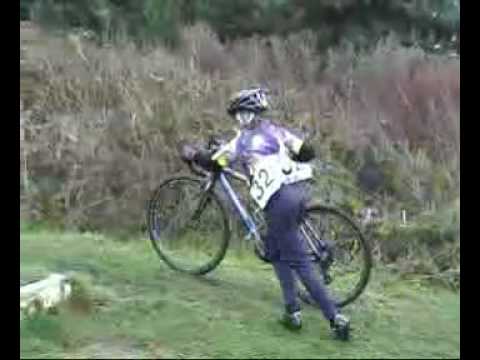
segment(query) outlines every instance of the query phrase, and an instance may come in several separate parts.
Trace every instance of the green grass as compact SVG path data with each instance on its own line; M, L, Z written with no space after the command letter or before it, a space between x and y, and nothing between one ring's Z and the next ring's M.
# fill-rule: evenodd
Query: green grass
M119 242L100 235L89 234L79 235L23 226L21 233L21 280L26 281L39 278L53 271L67 272L74 271L82 277L95 309L89 313L79 313L63 309L56 315L42 315L21 321L21 358L103 357L112 358L170 357L193 358L353 358L404 358L459 357L459 295L442 289L426 287L416 281L402 281L384 271L375 271L368 289L357 302L345 310L351 317L354 328L353 339L350 343L340 343L331 338L327 323L316 308L304 307L305 326L300 333L290 333L276 323L282 309L280 290L269 267L253 259L244 257L240 260L229 254L219 268L205 277L198 278L173 272L159 261L148 241Z

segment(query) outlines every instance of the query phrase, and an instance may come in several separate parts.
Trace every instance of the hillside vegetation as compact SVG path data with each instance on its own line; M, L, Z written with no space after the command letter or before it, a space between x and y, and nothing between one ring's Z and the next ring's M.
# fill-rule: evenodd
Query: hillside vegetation
M77 279L73 301L62 305L56 314L42 314L21 320L21 358L97 357L216 358L260 357L269 358L446 358L459 356L460 218L460 67L458 39L459 2L447 0L395 2L367 1L294 1L272 0L225 1L151 0L20 1L22 17L33 22L20 22L20 122L21 284L42 278L52 272L70 273ZM361 223L364 210L375 209L380 215L363 229L372 246L375 266L369 285L361 297L345 310L353 320L353 342L343 344L331 339L328 327L318 310L305 306L305 327L300 334L290 334L276 322L282 310L280 290L270 267L260 262L245 248L239 225L234 222L231 247L224 262L212 274L199 278L175 273L159 260L145 237L145 206L154 189L165 179L189 172L179 159L177 148L180 142L203 142L213 135L229 138L234 124L224 110L231 93L254 84L271 88L273 108L269 116L311 139L317 153L315 199L340 208Z
M393 39L379 43L373 51L359 53L348 47L322 53L315 50L315 33L305 32L281 38L239 40L224 46L205 25L184 29L182 46L173 51L160 46L141 49L128 42L111 46L94 44L74 33L56 37L32 25L21 27L20 120L21 217L34 221L46 221L53 226L82 230L113 231L119 236L128 237L142 230L146 202L152 191L163 179L187 170L178 160L177 145L180 141L203 141L210 135L228 135L233 125L225 113L225 105L231 92L260 82L273 90L274 110L270 115L288 126L311 136L321 161L333 163L336 169L328 174L318 172L317 198L334 203L356 217L367 204L380 210L382 221L370 231L377 258L396 265L404 271L421 273L459 286L459 116L460 96L458 59L426 54L419 48L403 48ZM406 210L409 227L400 226L401 210ZM320 59L326 59L327 67L318 66Z

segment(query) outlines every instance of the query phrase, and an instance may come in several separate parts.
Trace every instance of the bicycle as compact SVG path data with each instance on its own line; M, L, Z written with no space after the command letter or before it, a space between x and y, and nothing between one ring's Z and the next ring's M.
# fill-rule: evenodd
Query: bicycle
M173 177L161 183L153 193L147 207L147 223L150 240L157 254L171 269L196 275L203 275L215 269L225 257L231 237L230 219L227 213L227 204L233 207L247 232L246 239L253 242L255 255L263 261L267 262L263 240L265 225L261 210L258 206L251 211L247 210L229 181L229 177L250 186L250 180L243 174L229 167L224 168L218 172L210 172L188 162L189 170L198 177L184 176ZM310 259L316 264L320 274L336 300L337 306L343 307L357 299L365 288L369 280L372 264L372 258L369 244L357 224L341 211L336 208L312 202L308 207L300 228L310 250ZM220 143L211 141L207 147L212 153L219 149ZM308 303L310 299L300 290L299 295L302 300ZM176 216L167 213L171 210L179 211L178 205L183 206ZM352 262L354 254L359 256ZM205 223L199 221L202 215ZM355 274L358 278L352 281ZM341 231L345 227L348 231ZM175 256L180 255L180 260Z

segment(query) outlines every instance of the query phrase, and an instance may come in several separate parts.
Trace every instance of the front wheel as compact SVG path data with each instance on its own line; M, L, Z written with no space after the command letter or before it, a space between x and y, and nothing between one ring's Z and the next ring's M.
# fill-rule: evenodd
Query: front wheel
M305 217L301 225L301 230L311 251L313 260L338 307L343 307L353 302L361 295L369 281L372 265L372 258L369 243L354 221L337 209L321 205L313 205L308 208ZM306 291L300 291L299 295L302 300L313 303Z
M172 269L196 275L206 274L216 268L223 259L228 247L230 236L229 221L223 206L213 189L205 192L202 187L203 182L198 179L187 177L171 178L161 184L154 193L148 205L147 214L147 225L151 242L157 254Z

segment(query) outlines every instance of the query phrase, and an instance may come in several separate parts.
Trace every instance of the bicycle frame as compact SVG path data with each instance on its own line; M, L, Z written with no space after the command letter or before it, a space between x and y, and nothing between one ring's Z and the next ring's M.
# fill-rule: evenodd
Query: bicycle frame
M262 241L256 224L252 217L247 210L237 195L226 175L227 174L238 180L239 180L249 185L249 181L247 177L240 173L228 167L223 169L223 171L218 174L218 179L221 185L224 192L232 203L248 233L246 237L249 240L253 238L256 241ZM213 186L214 181L210 180L212 181L210 186Z
M254 241L262 243L262 240L257 225L250 214L244 206L227 178L227 174L238 180L244 182L247 186L251 183L248 178L242 174L228 167L226 167L219 173L215 175L210 174L210 178L205 188L207 191L213 187L217 179L219 180L223 190L233 205L247 231L246 239L251 240L253 236ZM300 227L303 235L306 239L316 256L320 256L319 249L314 245L314 241L303 226ZM307 219L304 224L317 237L317 241L322 247L323 243L318 236L310 223Z

